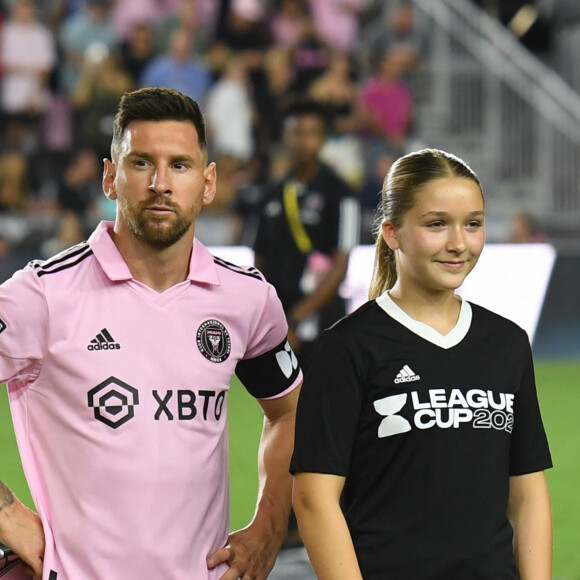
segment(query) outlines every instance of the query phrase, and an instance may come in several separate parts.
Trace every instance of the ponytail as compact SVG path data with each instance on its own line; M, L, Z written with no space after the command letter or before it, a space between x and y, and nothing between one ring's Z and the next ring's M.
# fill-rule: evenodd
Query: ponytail
M373 300L394 286L397 279L397 272L395 256L394 252L387 244L380 232L377 235L373 273L368 295L369 300Z

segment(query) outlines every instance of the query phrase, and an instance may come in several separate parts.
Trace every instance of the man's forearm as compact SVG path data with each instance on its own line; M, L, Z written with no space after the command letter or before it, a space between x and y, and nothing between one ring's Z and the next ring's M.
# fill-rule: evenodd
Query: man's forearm
M289 472L290 460L293 451L294 441L295 414L300 388L297 388L280 399L262 400L260 403L265 413L264 425L260 442L258 458L259 478L259 489L256 519L263 519L264 515L270 521L269 525L276 527L276 533L281 534L281 538L285 535L291 506L291 500L292 478Z
M284 418L273 424L266 420L260 444L259 457L259 494L256 515L257 519L265 517L269 519L272 526L272 532L283 538L285 534L291 506L291 495L292 479L288 469L293 446L293 439L294 419Z
M34 571L34 578L40 579L42 572L42 562L45 545L43 529L38 515L22 504L5 484L0 479L0 540L12 549Z

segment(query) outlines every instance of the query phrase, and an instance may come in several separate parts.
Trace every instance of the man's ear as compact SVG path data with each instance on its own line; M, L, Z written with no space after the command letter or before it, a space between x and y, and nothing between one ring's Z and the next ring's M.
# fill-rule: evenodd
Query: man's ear
M107 159L104 159L104 169L103 174L102 185L104 193L108 199L113 200L117 200L117 195L115 186L116 168L115 164L111 161Z
M214 198L216 193L217 175L217 170L215 162L210 162L204 170L204 177L205 181L204 188L203 201L203 205L208 205L212 202Z
M397 229L394 225L390 220L385 220L382 224L381 231L383 238L391 250L398 250L400 246L398 237L398 233Z

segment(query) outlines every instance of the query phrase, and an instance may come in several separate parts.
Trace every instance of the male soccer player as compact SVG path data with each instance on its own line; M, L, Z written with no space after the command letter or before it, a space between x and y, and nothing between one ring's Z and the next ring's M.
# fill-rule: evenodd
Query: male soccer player
M215 197L216 165L208 162L203 118L195 101L171 89L147 88L124 95L115 120L110 160L105 160L103 187L106 196L118 203L115 223L102 222L88 240L43 262L35 260L0 287L0 381L7 380L15 431L25 472L39 515L25 508L4 484L0 484L0 539L30 566L38 579L62 580L209 579L267 578L285 534L290 502L289 460L292 446L295 407L302 375L288 342L286 318L276 293L257 269L238 267L213 256L194 236L196 215ZM228 479L227 392L234 372L261 405L265 418L259 451L260 489L255 516L249 526L228 536Z

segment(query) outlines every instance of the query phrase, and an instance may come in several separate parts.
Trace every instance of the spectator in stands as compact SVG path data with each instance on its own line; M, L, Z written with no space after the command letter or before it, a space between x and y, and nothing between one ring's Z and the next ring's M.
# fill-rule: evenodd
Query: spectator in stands
M313 81L323 74L329 61L329 50L318 34L311 15L307 13L303 19L300 37L297 43L292 47L291 58L292 65L295 71L295 76L292 90L298 94L305 94Z
M364 167L362 157L361 142L357 132L358 127L353 104L356 98L358 89L351 59L341 52L336 51L331 54L329 62L323 74L311 83L308 91L309 95L324 106L330 116L330 133L321 153L323 159L328 163L345 179L354 187L358 189L362 184Z
M192 54L193 40L190 30L181 28L174 31L171 35L168 51L153 58L144 69L140 81L141 87L167 87L180 91L199 103L204 103L212 81L210 70L203 60Z
M311 97L325 106L333 120L332 127L335 133L351 132L357 128L356 120L353 111L353 102L356 98L357 90L356 77L352 62L348 55L336 51L331 54L326 68L322 75L311 84L308 92Z
M277 7L270 20L270 28L273 41L276 46L291 47L299 41L303 24L303 19L308 9L307 3L303 0L280 0Z
M143 24L153 26L167 14L173 12L177 6L176 0L112 0L112 4L110 14L111 21L113 24L117 35L122 42L127 39L132 32L135 26Z
M366 174L374 171L378 157L382 155L399 156L403 151L411 125L413 112L413 96L402 75L415 63L415 53L405 45L397 45L389 48L376 64L374 74L365 80L361 87L357 102L357 115L360 131L363 141L367 165Z
M268 156L271 152L272 144L278 142L281 136L281 123L282 111L293 93L293 86L295 78L295 70L292 65L291 55L288 49L276 46L271 46L264 56L264 63L265 83L263 91L254 95L254 101L259 114L257 118L258 123L256 128L257 140L257 146L259 153Z
M246 64L252 68L252 64L260 65L259 53L271 44L271 35L265 18L266 16L263 4L260 0L232 0L223 4L217 23L216 40L224 45L231 51L242 52L248 61Z
M4 135L8 146L23 146L29 152L38 146L38 131L42 115L49 101L49 93L47 83L50 73L56 62L56 52L53 36L49 28L37 20L35 3L31 0L17 0L11 5L10 16L3 26L0 42L0 54L2 62L1 95L1 104L4 121Z
M176 9L166 14L164 18L156 23L155 29L156 33L155 45L158 51L164 51L168 46L170 37L173 31L179 28L184 28L190 31L193 37L193 53L198 54L205 54L208 50L215 37L215 20L219 3L212 0L179 0Z
M231 0L231 2L224 2L218 18L216 32L216 40L210 50L210 55L214 69L218 72L222 70L229 57L232 53L241 55L244 60L249 76L253 90L257 94L262 91L265 83L265 77L263 69L263 59L265 51L271 46L270 30L266 20L265 9L261 0Z
M372 68L371 63L386 52L390 46L403 45L414 52L416 61L419 62L426 42L426 33L424 23L418 16L411 0L396 0L388 3L380 2L379 7L375 9L375 18L370 18L363 28L355 52L363 70L368 71Z
M62 174L58 187L57 199L59 208L63 211L71 211L77 214L84 222L102 196L100 169L100 158L94 149L84 147L73 152Z
M28 206L30 190L27 175L28 166L26 156L18 150L11 150L0 155L0 213L5 212L21 212L26 210Z
M133 88L132 78L119 67L117 55L110 53L104 45L99 44L91 46L87 49L81 73L73 93L72 100L75 116L76 140L78 144L94 148L101 159L109 155L114 116L121 96Z
M216 197L215 212L224 212L230 209L235 196L236 188L235 178L237 171L245 166L254 153L254 142L253 133L254 113L252 97L249 88L249 82L243 58L238 56L230 59L220 79L213 85L208 94L205 108L210 147L216 160L220 178Z
M329 47L347 54L352 52L358 40L359 17L365 5L365 0L309 0L314 24L318 37Z
M122 42L120 49L120 57L121 69L131 76L134 85L138 86L142 74L145 67L156 54L154 44L154 27L148 24L140 23L135 25L124 42Z
M109 15L109 0L85 0L85 6L64 20L60 28L59 38L63 59L59 66L61 89L65 95L71 96L77 84L81 69L85 61L85 53L89 47L101 44L111 52L115 51L120 43Z

